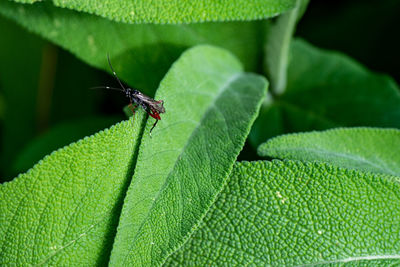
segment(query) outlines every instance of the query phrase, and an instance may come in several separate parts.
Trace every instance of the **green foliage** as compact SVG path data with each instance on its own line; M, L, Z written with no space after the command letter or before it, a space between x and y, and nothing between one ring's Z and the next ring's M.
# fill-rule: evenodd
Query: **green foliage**
M114 234L120 211L120 207L132 174L132 163L136 155L141 133L141 128L144 121L144 115L142 111L136 117L133 128L130 121L123 122L53 153L41 161L26 173L21 175L10 182L0 185L0 265L4 266L17 265L53 265L72 266L93 265L107 262L107 252L111 249L111 245L108 241Z
M285 135L274 138L259 146L258 153L262 156L268 156L276 158L293 159L312 161L316 160L331 163L340 166L386 174L400 176L400 155L395 148L400 147L400 131L396 129L362 128L338 128L340 129L329 130L321 132L315 132Z
M209 23L182 25L160 25L146 24L132 25L114 22L95 16L64 9L56 8L47 3L28 5L16 4L10 1L0 1L0 14L13 20L34 32L70 51L84 61L93 66L109 71L106 55L110 55L112 62L119 76L130 85L148 92L154 91L170 66L184 50L197 44L207 43L223 47L233 52L245 65L247 70L255 70L257 63L257 58L261 52L262 35L260 33L263 22L252 22L240 23L236 22L224 23Z
M343 53L350 55L355 59L364 65L376 71L384 73L389 73L399 84L400 80L400 53L400 35L396 34L396 28L392 25L400 25L400 0L387 0L379 2L358 0L352 1L343 1L339 4L337 1L328 3L320 1L314 6L307 10L307 14L298 29L297 34L311 43L329 49L339 50ZM379 19L370 19L373 17L379 17Z
M349 58L336 52L327 52L313 47L301 40L296 40L292 43L291 52L291 58L288 71L288 83L285 93L276 98L272 99L264 105L257 120L250 136L250 140L255 147L271 137L284 133L324 129L342 126L355 126L400 127L400 92L398 87L390 77L370 72Z
M295 0L238 0L234 1L226 0L217 1L209 0L198 1L194 0L186 1L156 0L152 1L140 0L113 0L109 1L95 0L88 1L86 0L51 0L55 6L98 15L112 20L130 23L183 23L215 21L250 20L267 18L286 11L294 6ZM41 0L16 0L16 2L27 3L33 3Z
M0 186L0 213L2 250L0 259L2 264L33 264L90 265L107 263L111 246L113 246L110 265L147 263L159 264L186 240L212 203L224 184L254 120L266 92L267 80L253 74L244 73L240 62L229 53L221 49L208 46L199 46L188 51L175 63L161 84L156 99L164 99L167 112L154 130L151 138L148 133L153 122L151 118L141 138L143 112L135 116L134 125L129 122L122 123L106 131L72 145L49 156L27 173L10 182ZM139 142L140 148L132 180L119 218L121 202L130 180ZM15 254L15 247L21 248L28 243L31 248L22 255ZM120 221L114 244L111 237L115 234L118 217ZM15 195L20 196L11 203L7 200ZM233 113L231 103L240 111ZM10 240L20 240L15 244ZM60 225L53 229L54 224Z
M293 37L298 22L305 13L309 0L170 1L116 0L48 0L0 1L0 15L11 21L0 19L5 38L0 43L0 137L2 141L0 175L23 171L45 155L50 154L24 174L0 186L0 266L46 265L55 266L156 266L163 265L196 266L243 265L266 266L363 265L383 266L400 263L398 237L400 162L398 150L400 143L400 130L370 127L400 128L400 91L390 77L373 73L350 58L339 53L321 50ZM121 107L137 100L114 90L87 90L99 86L120 87L115 78L103 72L110 72L107 54L121 79L126 85L164 102L165 112L150 135L155 119L146 115L151 107L141 102L134 117L129 107L123 109L130 119L58 150L56 149L111 124L110 118L122 114ZM261 155L285 160L234 163L238 159L259 159L255 149L269 138L285 133L351 126L365 126L281 136L270 140L258 148ZM377 11L390 9L396 0L387 0L391 3L367 13L379 16L370 25L385 25L396 12L392 11L383 19ZM385 49L389 44L397 49L396 42L380 42L373 53L380 58L397 53ZM266 78L252 73L265 73L272 84L271 94L266 95ZM51 42L43 41L19 28L15 23ZM386 31L370 28L374 36L383 36ZM363 49L372 48L372 42L365 42ZM352 38L345 38L343 42L352 43ZM329 10L335 18L338 12Z
M153 133L153 138L145 134L141 144L134 177L126 197L110 262L111 266L127 265L131 266L144 265L159 265L175 249L181 245L191 232L193 228L205 213L222 187L241 148L265 93L266 81L256 76L243 73L239 62L225 51L206 46L201 46L187 51L172 67L161 84L155 99L164 99L167 112ZM239 109L233 117L232 106Z
M398 233L400 229L398 221L400 200L400 185L394 177L338 168L324 163L304 163L292 161L267 161L236 163L228 184L219 195L216 202L190 240L179 250L168 259L168 265L189 266L243 265L266 266L307 266L348 263L359 266L361 264L373 266L380 263L390 264L399 263Z
M34 162L26 162L23 169L16 172L14 165L20 154L34 137L47 131L51 124L57 124L66 120L75 120L79 118L91 116L99 112L94 110L99 93L87 89L97 84L97 74L94 70L55 46L46 42L22 29L9 20L0 17L0 25L2 32L8 38L3 38L0 44L0 53L2 60L0 67L0 90L4 92L4 116L0 147L0 169L4 170L3 177L0 176L0 180L8 180L29 168L41 158L52 151L79 139L85 136L81 135L75 139L68 138L68 143L60 142L50 150L44 149L38 158L36 157ZM86 135L96 132L86 132ZM101 130L96 127L96 131Z

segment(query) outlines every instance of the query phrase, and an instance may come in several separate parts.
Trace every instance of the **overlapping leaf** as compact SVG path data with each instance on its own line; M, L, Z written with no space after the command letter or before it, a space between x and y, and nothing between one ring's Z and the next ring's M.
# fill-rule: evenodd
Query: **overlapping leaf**
M184 50L197 44L210 44L220 46L231 51L244 63L246 70L255 70L261 53L262 31L263 22L250 22L204 23L184 25L132 25L114 22L95 16L55 7L48 3L37 3L33 5L16 4L11 1L0 1L0 14L15 21L29 30L38 34L71 52L90 65L109 71L109 67L107 63L107 53L111 58L112 62L119 76L131 86L137 87L146 92L154 92L160 81L171 65Z
M310 266L348 263L359 266L371 266L396 264L400 263L400 252L399 239L400 225L398 221L400 214L400 185L397 177L378 175L340 168L322 163L305 163L290 161L282 161L264 162L239 162L235 167L228 184L220 194L217 200L195 233L185 245L168 259L167 265L188 266L248 265L261 266Z
M108 263L112 245L111 265L146 263L159 264L186 240L215 199L225 182L255 118L266 91L267 82L262 77L245 73L239 61L225 50L208 46L200 46L187 51L174 65L163 81L156 98L165 100L166 112L150 137L147 133L154 121L149 121L142 140L143 111L137 112L133 126L131 122L125 122L62 149L47 157L28 172L9 183L0 185L0 265L99 265ZM114 242L122 202L128 187L135 163L135 173L125 200L117 236ZM141 143L137 163L135 158L139 139Z
M398 87L390 77L370 72L349 58L338 53L319 50L300 40L292 42L291 53L291 59L288 71L288 84L284 94L271 100L262 109L250 136L251 143L256 146L273 136L285 133L324 129L342 126L371 126L400 128L400 92Z
M268 75L271 85L271 91L277 94L282 94L286 88L287 80L288 57L289 57L290 46L296 25L299 19L303 14L308 4L308 0L296 0L296 6L290 11L280 16L267 27L266 38L264 46L265 46L264 68Z

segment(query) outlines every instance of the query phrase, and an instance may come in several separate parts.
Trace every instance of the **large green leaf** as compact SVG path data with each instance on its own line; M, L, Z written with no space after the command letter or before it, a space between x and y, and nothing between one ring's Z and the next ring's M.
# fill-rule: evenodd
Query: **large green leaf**
M95 16L55 7L48 3L36 3L32 5L17 4L10 1L0 1L0 14L17 22L31 31L36 33L70 51L84 61L93 66L109 71L106 54L110 54L111 60L119 76L130 85L151 93L156 89L160 81L171 65L185 49L195 45L207 43L223 47L233 52L244 63L246 70L256 70L261 52L262 32L263 22L204 23L184 25L132 25L114 22Z
M197 230L186 244L168 259L168 264L182 266L204 266L233 265L238 266L307 266L350 263L356 265L399 264L400 260L399 231L400 227L398 220L400 213L400 186L398 178L345 169L322 163L306 163L290 161L280 161L266 162L260 161L238 163L233 170L228 184L220 194L216 202L207 214Z
M121 207L122 201L132 176L132 164L135 160L144 117L142 112L138 112L133 125L131 121L126 121L55 152L41 161L30 170L11 181L0 185L0 265L5 266L47 265L70 266L92 266L96 264L103 264L107 262Z
M141 144L135 174L126 197L110 261L110 266L122 266L157 265L163 262L165 258L183 243L206 212L225 183L235 160L244 143L266 92L266 81L262 77L244 73L241 64L226 51L208 46L200 46L189 50L174 64L162 82L155 98L165 100L166 112L153 132L152 137L148 135L150 123L147 128Z
M283 159L294 159L310 161L318 160L345 167L352 168L386 174L400 176L400 155L399 150L394 148L400 148L400 131L395 129L365 128L338 128L340 129L329 130L321 132L315 132L283 135L272 139L259 146L258 153L262 156L266 156L275 157Z
M112 0L108 1L96 0L67 0L51 0L55 6L72 9L102 16L113 20L131 23L184 23L214 21L251 20L271 17L288 10L294 6L295 0L235 0L237 1L224 0L216 1L210 0L196 1L198 0L184 1L158 0L149 1L145 0ZM41 0L14 0L17 2L28 3L33 3Z
M292 42L291 53L291 59L288 70L288 84L284 94L271 100L262 109L249 138L255 147L274 135L285 133L324 129L342 126L371 126L400 128L400 89L390 77L370 72L349 58L336 52L329 52L318 49L300 40L296 40Z

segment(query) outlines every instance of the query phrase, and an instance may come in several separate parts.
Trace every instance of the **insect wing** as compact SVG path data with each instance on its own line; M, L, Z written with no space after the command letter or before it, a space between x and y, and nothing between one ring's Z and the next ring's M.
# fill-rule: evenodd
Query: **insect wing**
M153 99L148 96L143 94L143 93L140 92L135 96L139 99L144 103L159 113L164 113L165 111L164 107L163 106L163 102L157 101Z

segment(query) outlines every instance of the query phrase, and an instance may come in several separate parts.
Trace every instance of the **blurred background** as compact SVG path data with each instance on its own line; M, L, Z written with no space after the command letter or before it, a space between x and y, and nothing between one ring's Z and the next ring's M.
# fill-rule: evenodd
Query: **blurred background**
M124 95L115 91L99 90L88 90L92 87L104 85L117 86L115 80L105 72L93 68L82 62L68 52L27 31L13 22L0 16L1 39L0 51L0 182L10 180L20 173L27 170L43 157L56 149L107 127L126 118L122 109L128 102ZM307 10L297 27L296 35L321 48L341 51L355 59L371 70L388 74L400 84L400 61L394 59L400 59L400 40L398 29L400 22L400 0L370 1L355 0L351 1L326 0L322 1L311 0ZM247 158L242 155L241 159Z

